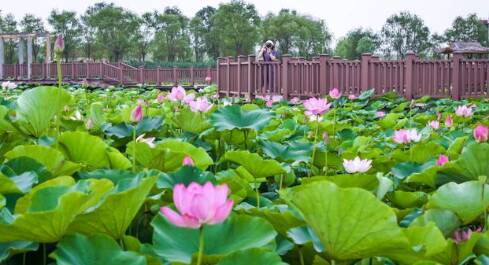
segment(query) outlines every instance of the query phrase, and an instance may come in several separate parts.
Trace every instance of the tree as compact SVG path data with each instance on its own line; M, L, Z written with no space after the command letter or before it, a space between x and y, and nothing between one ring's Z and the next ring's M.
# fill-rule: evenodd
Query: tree
M56 33L61 34L64 36L65 45L62 56L67 62L69 58L74 58L77 56L76 51L77 50L81 35L80 32L80 23L76 15L76 12L66 11L61 11L53 10L50 15L48 19L49 24L52 26Z
M287 9L283 9L276 15L271 13L266 16L263 22L262 31L262 40L271 39L278 41L280 48L280 52L283 54L292 54L294 49L297 50L297 42L299 37L298 34L300 26L300 18L295 11L291 11Z
M142 17L138 19L138 28L136 32L135 41L135 45L136 47L135 52L137 57L139 61L143 63L146 61L146 57L149 52L152 40L154 36L154 32L152 28L152 13L145 13Z
M195 17L201 18L200 19L201 26L200 30L202 35L203 33L204 47L205 51L208 57L216 59L219 55L219 51L220 43L219 36L217 35L217 31L213 30L214 28L214 16L217 10L213 7L207 6L197 11Z
M132 47L136 37L136 32L139 25L138 18L135 14L113 4L98 3L88 8L85 15L87 25L95 30L95 41L97 45L111 61L121 61L130 50Z
M316 20L312 18L304 15L300 21L300 27L297 44L298 55L309 59L314 55L328 52L329 46L331 39L331 35L328 30L323 20Z
M12 14L8 14L4 17L0 12L0 33L14 33L18 32L17 25L15 18ZM16 59L15 52L16 45L12 40L8 40L4 42L5 54L5 63L9 64L16 63Z
M381 31L381 40L384 53L385 56L391 58L393 57L399 59L404 57L408 51L412 51L423 57L431 46L430 41L430 31L424 24L423 20L416 15L406 12L402 12L394 15L388 18Z
M191 57L190 40L187 28L188 28L188 18L183 15L179 9L174 7L175 8L166 8L163 13L154 12L151 24L155 31L154 47L153 54L155 59L171 61L182 60L186 60Z
M191 34L191 39L196 61L202 61L204 55L206 51L205 41L206 35L206 29L203 21L200 17L196 16L190 20L189 26L189 30Z
M334 51L334 54L343 58L352 60L353 59L359 59L362 53L373 53L378 45L378 39L375 33L370 30L365 30L361 28L349 31L347 35L339 40Z
M20 22L21 31L23 32L32 33L41 33L45 32L44 23L43 25L42 19L31 14L26 14ZM37 59L42 43L44 42L40 42L37 38L34 38L33 41L32 49L33 61L37 63Z
M489 46L488 34L487 27L476 14L470 14L465 18L458 16L453 22L451 28L446 30L443 36L444 41L449 42L461 41L470 42L478 42L485 46Z
M260 25L260 18L254 5L252 4L247 4L241 1L232 0L232 2L220 5L213 18L213 30L220 41L220 55L229 56L246 55L254 52L254 48L258 39L258 28Z

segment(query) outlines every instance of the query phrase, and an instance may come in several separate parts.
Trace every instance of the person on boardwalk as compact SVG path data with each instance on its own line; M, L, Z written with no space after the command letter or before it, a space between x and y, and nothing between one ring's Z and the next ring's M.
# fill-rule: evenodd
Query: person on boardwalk
M260 49L256 58L257 62L266 62L261 64L262 68L261 73L261 78L262 92L267 94L273 92L275 88L276 83L274 79L274 69L277 65L268 64L271 62L278 61L278 53L275 46L274 42L268 39Z

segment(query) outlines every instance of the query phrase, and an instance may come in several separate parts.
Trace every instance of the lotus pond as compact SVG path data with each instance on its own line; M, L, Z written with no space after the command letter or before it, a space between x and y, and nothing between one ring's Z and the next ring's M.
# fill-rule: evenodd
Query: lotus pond
M327 98L284 100L278 97L265 96L249 102L234 98L217 98L215 86L196 91L174 88L170 93L144 87L103 89L69 86L63 88L39 86L3 90L0 110L0 264L110 265L115 264L215 264L224 265L272 264L489 264L489 239L487 211L489 204L489 146L488 142L489 104L488 99L454 100L425 98L408 101L391 94L373 98L373 90L359 95L343 95L334 89Z

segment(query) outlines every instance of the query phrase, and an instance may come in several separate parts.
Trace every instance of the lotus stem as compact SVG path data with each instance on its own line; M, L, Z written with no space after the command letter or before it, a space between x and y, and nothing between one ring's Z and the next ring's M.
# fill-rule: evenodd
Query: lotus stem
M27 255L24 251L22 258L22 265L26 265L26 255Z
M202 263L202 258L204 250L205 242L204 237L204 233L203 226L199 228L199 250L198 254L197 265L201 265Z
M248 149L247 141L248 137L248 132L245 128L245 130L243 130L244 138L244 146L247 151Z
M317 147L317 138L319 130L319 121L318 123L315 132L314 139L312 155L311 162L311 171L309 173L309 177L311 177L312 168L314 164L314 159ZM319 116L318 117L319 119Z
M279 190L283 189L282 188L284 178L284 175L282 174L280 175Z
M255 176L255 184L256 200L256 204L257 208L260 208L260 200L259 187L258 180Z
M134 125L133 130L133 145L132 162L132 171L135 172L136 172L136 146L137 148L136 141L136 128Z
M335 130L336 126L336 109L332 110L334 111L333 116L333 133L332 138L335 139L335 135L336 129Z
M299 254L300 260L300 264L303 265L305 264L304 259L303 253L302 252L302 248L299 248Z
M42 244L43 246L43 265L46 265L47 264L47 260L46 251L47 253L46 248L46 244L48 243L44 243Z
M324 167L323 166L324 173L322 173L326 176L327 176L328 166L328 152L327 145L325 145L325 152Z
M485 188L485 184L487 180L487 177L485 176L481 176L480 175L479 180L482 186L481 189L481 202L483 209L483 222L482 231L486 231L487 223L487 208L484 203Z

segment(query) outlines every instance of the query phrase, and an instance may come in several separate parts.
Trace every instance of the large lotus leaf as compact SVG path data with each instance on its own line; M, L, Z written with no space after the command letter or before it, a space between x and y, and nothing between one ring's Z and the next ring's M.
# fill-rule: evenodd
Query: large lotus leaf
M31 189L33 185L34 185L38 182L38 178L36 173L32 172L25 172L21 174L16 176L10 177L5 176L4 174L0 173L0 193L3 194L21 193L25 193Z
M199 112L193 112L188 109L185 109L176 114L173 120L176 125L183 130L191 133L198 134L210 128L211 126L210 124L203 114Z
M388 194L388 197L391 202L398 208L402 209L420 207L426 202L427 198L427 194L423 192L410 192L398 190Z
M438 157L438 155L444 153L445 149L439 144L434 142L430 142L426 143L419 143L415 145L408 151L398 149L393 153L393 157L398 161L409 161L421 164Z
M147 144L138 142L134 145L134 141L129 143L127 147L126 153L132 156L134 147L136 145L136 158L137 162L147 168L157 169L165 172L174 171L180 168L185 157L186 156L190 156L194 162L195 166L200 169L205 170L208 166L214 164L212 159L203 148L194 146L194 145L174 139L170 139L161 142L156 145L155 148L150 148Z
M100 128L103 123L105 122L105 118L103 109L104 107L102 103L100 102L93 102L90 107L90 111L89 115L92 121L94 129L95 128Z
M489 185L485 184L484 187L484 193L480 181L470 181L459 184L451 182L442 186L430 196L427 206L429 208L449 210L453 212L466 224L470 223L483 213L485 208L489 207Z
M31 158L22 156L22 157L15 158L7 161L4 164L0 165L0 172L9 177L13 177L18 176L25 173L31 173L36 174L40 183L52 177L52 175L46 168L46 167L37 161Z
M312 243L313 246L316 252L322 252L324 251L324 247L317 236L311 228L307 226L302 226L300 227L295 227L289 230L288 229L287 236L297 245L304 245L307 243Z
M6 260L10 257L16 254L23 253L31 251L34 251L38 249L39 244L34 242L28 241L9 241L11 242L0 243L0 262L2 262Z
M48 243L60 240L65 234L70 223L74 220L76 216L97 203L104 194L112 187L112 183L108 180L82 180L72 186L60 185L49 186L31 191L30 199L26 204L26 211L15 215L13 219L0 221L0 242L19 240L42 242Z
M106 124L103 128L104 132L109 136L114 136L118 138L123 138L132 137L134 132L134 126L126 123L123 123L115 125L110 124ZM161 127L163 120L161 117L146 117L136 124L136 134L139 135L150 132L157 131Z
M107 194L104 198L97 206L92 208L87 212L76 217L75 221L69 226L69 231L77 232L91 235L99 233L107 234L115 239L121 239L142 205L151 189L156 181L156 177L136 177L131 179L127 178L119 181L112 191Z
M480 238L481 234L476 233L472 233L470 239L466 241L459 244L452 240L451 239L447 240L447 245L443 251L433 256L432 259L442 264L451 265L455 265L466 264L465 262L474 256L473 250Z
M242 211L252 216L256 216L264 218L271 223L276 231L284 236L287 236L287 233L291 228L305 225L305 222L298 217L287 205L274 205L273 207L263 208L259 208L253 207Z
M37 145L19 145L5 154L5 156L8 160L23 157L28 157L33 159L39 162L45 166L54 176L65 175L70 175L79 169L81 167L77 164L66 160L62 152L56 149L47 146Z
M104 168L110 167L110 161L107 152L108 147L102 139L96 136L91 135L86 132L78 132L65 132L61 134L58 140L60 148L69 160L80 164L84 167L91 169Z
M489 159L489 143L475 143L468 146L458 158L457 160L446 163L439 171L437 175L437 182L439 185L453 181L459 183L470 180L477 180L481 176L489 176Z
M147 265L146 259L144 256L132 251L123 251L115 240L105 235L97 235L87 236L79 234L65 236L58 244L56 250L51 255L51 257L55 258L58 265L118 265L122 264L141 265Z
M5 207L6 203L6 199L1 193L0 196L0 209L4 207Z
M260 109L247 110L243 110L239 105L232 105L220 109L212 114L210 118L211 124L219 131L236 129L250 129L259 130L265 127L269 122L271 118L271 115L268 111Z
M110 163L110 167L114 169L129 169L132 165L131 161L120 152L116 149L112 147L110 147L105 151L107 151L107 155Z
M23 128L29 133L37 137L41 136L46 133L50 125L50 122L56 114L60 113L65 105L68 105L71 99L70 94L63 89L55 87L37 87L23 92L17 100L18 109L17 110L19 120L23 123Z
M225 257L218 262L217 265L244 265L257 264L278 265L285 265L287 264L282 262L280 256L273 252L261 249L247 249L249 250L240 251L236 252Z
M438 228L442 231L445 236L451 235L453 231L461 225L461 221L452 211L440 209L429 209L421 215L417 217L412 221L411 226L423 226L433 222L436 224Z
M265 160L259 155L255 153L251 153L248 151L229 151L224 155L224 159L234 162L242 166L250 173L256 178L263 178L267 177L286 173L282 166L277 161L273 160Z
M268 156L275 159L285 162L309 162L311 158L312 144L307 143L295 142L291 142L284 145L279 143L268 141L263 141L262 146L263 144L263 152Z
M244 215L233 215L220 224L209 226L205 226L203 230L205 239L204 255L213 255L220 256L252 248L259 248L268 246L274 241L276 234L272 226L265 220L261 218ZM163 214L158 214L151 224L154 230L153 238L153 242L155 253L171 262L191 263L193 253L198 252L199 238L199 230L176 227L167 221Z
M378 200L368 191L357 188L340 188L329 181L319 181L296 187L283 193L283 197L293 206L297 208L303 215L306 222L314 231L320 239L325 249L326 255L335 260L347 260L386 255L391 251L408 245L408 241L397 224L396 216L392 209Z
M307 183L325 180L329 181L333 183L342 188L347 188L356 187L371 191L376 190L379 185L379 181L375 175L368 174L362 173L356 173L354 174L341 174L330 176L317 176L309 178L303 180L303 183Z
M178 171L165 174L167 173L160 174L157 183L157 187L161 189L168 188L172 189L175 185L181 183L187 186L191 183L194 182L204 185L207 182L214 181L214 177L211 173L206 171L204 172L199 169L195 167L189 166L182 166Z

